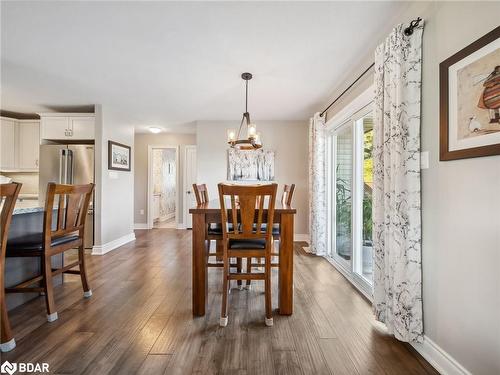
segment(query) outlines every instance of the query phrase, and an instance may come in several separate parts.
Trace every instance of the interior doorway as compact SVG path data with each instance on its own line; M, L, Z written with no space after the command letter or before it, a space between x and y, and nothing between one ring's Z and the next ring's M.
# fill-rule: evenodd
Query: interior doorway
M178 218L179 171L178 164L178 147L174 146L149 146L148 149L148 213L148 229L157 228L177 228Z

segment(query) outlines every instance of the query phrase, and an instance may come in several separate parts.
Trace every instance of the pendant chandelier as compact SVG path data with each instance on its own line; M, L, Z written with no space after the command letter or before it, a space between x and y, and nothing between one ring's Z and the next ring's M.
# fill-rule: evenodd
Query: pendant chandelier
M251 123L250 119L250 115L248 111L248 81L253 78L251 73L246 72L241 75L241 77L245 82L246 87L245 104L245 111L242 118L240 126L237 133L235 129L227 129L227 141L230 147L245 150L249 150L258 149L262 147L262 143L261 136L260 132L257 132L256 125ZM243 124L246 124L246 134L242 134Z

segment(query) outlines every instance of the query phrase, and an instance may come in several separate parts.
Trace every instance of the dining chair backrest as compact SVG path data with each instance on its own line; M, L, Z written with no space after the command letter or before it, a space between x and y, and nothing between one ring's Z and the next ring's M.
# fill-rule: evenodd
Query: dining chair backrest
M50 246L51 239L63 236L78 231L81 238L83 238L86 218L92 194L94 188L94 184L78 185L66 185L49 183L47 189L45 206L44 225L44 238L46 246ZM52 225L53 210L57 209L56 222L56 226ZM57 206L55 206L56 200L57 195Z
M262 230L262 225L265 219L269 228L272 226L274 217L275 204L277 188L277 184L245 186L239 185L229 185L220 183L218 186L223 230L223 237L231 239L242 239L265 238L270 240L273 232ZM226 209L226 197L229 197L230 203L230 207ZM267 210L267 217L263 216ZM234 224L229 227L229 223Z
M12 217L13 212L22 184L18 183L9 183L5 184L0 184L0 204L1 208L0 219L0 234L1 256L4 260L6 249L8 233Z
M295 187L295 184L287 185L285 184L284 186L282 198L282 204L284 205L291 206L293 195Z
M195 194L197 205L200 205L209 201L208 192L206 184L202 184L198 185L197 184L193 184L193 190Z

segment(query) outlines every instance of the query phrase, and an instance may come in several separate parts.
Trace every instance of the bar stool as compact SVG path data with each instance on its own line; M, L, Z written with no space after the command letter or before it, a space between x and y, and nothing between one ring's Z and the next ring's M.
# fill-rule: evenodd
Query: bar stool
M55 307L53 287L53 277L63 273L80 275L85 298L91 297L92 292L88 284L85 266L84 249L83 243L87 213L92 193L94 188L94 184L82 185L61 185L49 182L47 189L44 217L43 233L36 234L10 239L7 244L6 257L36 257L41 259L42 267L42 274L21 283L13 287L4 289L8 293L23 293L44 292L46 302L48 322L53 322L59 318ZM56 269L52 269L51 257L74 248L78 248L78 260L66 266ZM41 280L43 287L31 286ZM55 203L56 195L58 196L56 208ZM53 224L54 213L57 218ZM78 270L72 269L79 266Z
M1 331L1 335L0 352L7 352L12 350L16 347L15 338L13 337L7 310L4 285L5 280L5 259L8 234L13 212L18 195L21 188L22 184L18 183L11 183L7 184L0 184L0 204L1 208L0 219L0 246L1 251L0 258L0 289Z

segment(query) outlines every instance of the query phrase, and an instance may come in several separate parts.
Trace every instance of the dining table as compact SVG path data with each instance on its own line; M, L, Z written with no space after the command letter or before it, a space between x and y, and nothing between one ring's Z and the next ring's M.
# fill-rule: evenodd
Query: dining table
M194 316L205 316L207 309L208 281L207 232L208 223L222 223L220 203L217 198L188 209L192 217L192 311ZM280 225L279 245L278 278L278 311L280 315L291 315L293 311L293 262L294 250L293 245L295 208L277 200L275 206L273 222ZM264 209L264 218L267 218L267 209Z

